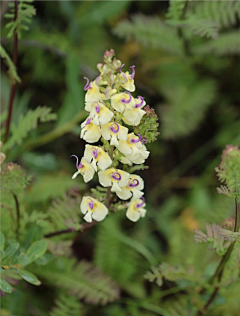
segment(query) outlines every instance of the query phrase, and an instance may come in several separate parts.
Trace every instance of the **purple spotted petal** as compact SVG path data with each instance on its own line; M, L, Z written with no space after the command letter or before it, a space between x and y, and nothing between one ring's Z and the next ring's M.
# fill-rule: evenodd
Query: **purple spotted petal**
M126 103L130 103L132 99L132 94L131 96L130 92L126 91L125 93L129 95L130 99L128 100L127 100L123 98L122 97L121 102Z
M121 180L121 175L118 173L116 172L112 174L111 177L116 180L119 181Z
M86 122L85 126L91 123L92 119L90 118L88 118Z
M94 102L98 105L95 106L95 110L98 115L100 111L100 106L98 102Z
M89 198L88 200L90 200L88 203L89 206L91 210L93 209L94 205L94 204L93 200Z
M142 106L144 102L144 98L141 96L136 97L139 99L141 99L141 102L135 105L135 107L136 109Z
M93 155L95 159L96 159L98 155L98 151L95 147L93 150Z
M86 86L85 84L84 89L85 91L90 89L90 86L89 79L86 77L83 78L87 80Z
M133 188L133 187L137 187L139 185L139 181L137 179L133 179L133 181L128 184L128 187Z
M141 196L142 202L138 204L136 204L136 208L139 208L144 205L145 201L146 200L142 197Z
M109 130L113 132L114 133L118 133L119 129L119 125L117 123L113 123L109 128Z

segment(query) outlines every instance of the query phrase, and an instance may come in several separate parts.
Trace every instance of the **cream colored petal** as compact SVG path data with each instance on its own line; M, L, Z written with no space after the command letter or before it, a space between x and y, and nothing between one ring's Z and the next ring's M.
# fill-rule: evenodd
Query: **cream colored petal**
M113 184L111 190L113 192L120 192L121 190L120 186L119 186L118 182L113 180Z
M93 123L95 125L99 125L99 120L97 115L96 114L93 118L92 124Z
M142 208L139 208L139 210L141 217L145 217L146 213L146 209Z
M109 129L109 124L105 124L101 126L102 136L105 140L110 140L111 136Z
M129 207L126 214L126 217L130 220L134 222L138 221L141 215L140 216L140 212L137 211L130 207Z
M107 187L111 186L112 184L110 175L109 170L108 168L107 170L101 171L98 172L99 181L102 186Z
M86 102L85 105L84 109L88 112L91 112L92 108L93 102Z
M141 164L145 162L145 159L140 156L137 158L136 157L138 156L128 156L127 158L135 164Z
M97 102L101 99L101 95L99 89L99 88L96 84L95 82L91 82L90 85L90 89L88 89L86 94L85 97L85 101L86 103L91 102Z
M128 132L128 128L127 128L123 126L119 125L120 129L118 133L118 139L121 140L126 141L127 139Z
M100 139L101 135L101 131L99 127L95 125L93 125L84 133L83 138L84 140L90 143L92 143L96 142Z
M125 107L125 106L121 101L121 100L123 97L123 93L119 93L114 95L111 97L111 106L117 111L122 113L124 111Z
M92 215L93 213L89 211L88 211L84 217L83 218L85 221L91 223L92 221Z
M119 143L119 145L117 147L119 151L125 155L130 155L132 153L132 149L131 148L126 141L124 141L120 140Z
M72 177L72 179L75 179L79 173L79 171L78 171L74 173Z
M121 191L116 192L117 195L120 199L125 200L129 200L127 199L131 198L132 194L131 195L130 189L129 191L126 187L122 187L121 190Z
M133 194L133 199L138 199L140 198L145 194L139 190L135 189L136 188L131 188L131 190Z
M120 159L121 163L125 164L129 164L127 165L132 166L132 162L126 157L121 157Z
M125 110L123 114L124 117L131 122L135 122L138 118L139 115L137 111L131 110Z
M85 165L84 172L82 173L83 177L83 178L85 182L86 183L92 180L94 176L95 171L93 167L91 166L92 165L86 162Z
M113 117L114 113L106 107L104 106L101 110L99 118L99 120L101 124L105 124L111 121L112 117Z
M118 140L117 139L116 135L112 134L111 141L110 140L110 145L114 146L118 146L119 144Z
M121 170L116 170L121 176L121 180L118 182L120 187L126 187L128 183L129 177L129 173L126 172Z
M93 219L97 221L101 221L105 218L108 213L108 210L105 205L104 205L98 201L96 203L96 208L93 213L92 216Z
M108 154L103 151L103 155L102 152L98 161L98 165L101 170L105 170L106 169L112 164L112 160L109 156Z
M93 155L92 151L95 147L96 149L99 147L92 146L87 144L86 146L85 144L85 149L83 157L87 160L85 161L91 162Z
M141 151L139 150L135 144L132 146L132 154L130 155L135 156L139 157L141 155Z
M82 213L85 214L88 212L88 198L90 197L86 196L88 197L83 197L81 202L80 207Z

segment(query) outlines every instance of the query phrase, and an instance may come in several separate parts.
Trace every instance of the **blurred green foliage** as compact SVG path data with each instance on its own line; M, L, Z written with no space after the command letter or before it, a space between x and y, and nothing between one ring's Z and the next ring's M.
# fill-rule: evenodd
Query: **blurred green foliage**
M216 252L205 243L195 245L193 229L204 230L206 222L230 228L234 214L234 200L217 194L216 187L220 185L213 169L220 163L221 153L226 144L240 145L239 83L240 79L240 1L190 1L36 1L32 4L36 11L28 8L31 14L27 16L29 30L20 34L17 69L12 65L12 39L8 39L9 29L5 28L9 21L2 16L11 13L3 0L1 18L1 113L2 137L5 131L11 80L19 81L14 102L10 137L3 150L7 157L2 171L1 192L1 255L3 262L1 290L7 293L2 298L1 314L6 316L117 315L145 315L182 316L195 315L209 299L211 287L201 296L200 289L214 273L220 260ZM96 78L96 64L101 61L104 51L113 47L118 58L128 67L134 64L136 71L135 81L138 93L146 95L146 102L156 110L160 120L158 141L146 145L152 154L147 162L149 169L143 174L148 213L146 217L136 224L128 222L120 211L89 230L82 232L84 225L79 207L81 196L90 190L79 176L75 182L70 178L76 168L70 158L71 154L82 155L85 143L79 139L80 123L85 118L84 105L83 77ZM239 244L236 242L217 296L206 312L207 316L239 316L239 296ZM147 281L143 275L158 280L162 287ZM42 282L42 286L35 288L22 280L34 283ZM69 233L58 234L61 230Z

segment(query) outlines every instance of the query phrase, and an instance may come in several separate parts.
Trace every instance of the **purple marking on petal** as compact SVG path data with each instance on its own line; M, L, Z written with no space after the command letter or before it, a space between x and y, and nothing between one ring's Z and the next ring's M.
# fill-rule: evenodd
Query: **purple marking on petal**
M98 151L95 147L93 150L93 155L95 159L96 159L98 155Z
M85 84L84 89L85 91L90 89L91 87L90 86L89 79L86 77L83 78L87 80L86 86Z
M121 74L122 72L121 68L124 67L125 64L123 64L118 68L120 71Z
M77 169L81 169L83 167L83 163L82 165L81 161L79 165L78 162L79 161L77 156L75 155L71 155L71 157L75 157L76 159L76 167Z
M145 201L146 200L142 197L141 196L142 202L138 204L136 204L136 208L139 208L144 205Z
M142 144L144 145L147 141L147 137L143 137L141 140Z
M94 205L94 203L92 199L89 198L87 199L91 201L89 202L88 203L88 204L91 210L93 209Z
M100 106L98 102L94 102L98 105L95 106L95 110L98 115L100 111Z
M141 135L139 134L136 135L140 135L138 139L131 138L129 141L131 143L137 143L141 141Z
M88 118L86 122L85 126L91 123L92 119L90 118Z
M132 69L132 73L130 77L133 81L135 74L135 68L134 70L135 65L134 65L130 67Z
M138 186L139 185L139 181L137 179L133 179L133 181L128 184L128 187L132 188Z
M132 99L132 94L131 96L130 92L126 91L125 93L129 95L130 99L128 100L127 100L123 98L122 97L121 102L126 103L130 103Z
M111 177L116 180L119 181L121 180L121 175L118 173L116 172L112 174Z
M141 102L135 105L135 107L136 109L142 106L144 102L144 98L141 96L136 97L139 99L141 99Z
M109 130L113 132L114 133L118 133L119 129L119 125L117 123L113 123L109 128ZM116 129L115 127L116 125Z

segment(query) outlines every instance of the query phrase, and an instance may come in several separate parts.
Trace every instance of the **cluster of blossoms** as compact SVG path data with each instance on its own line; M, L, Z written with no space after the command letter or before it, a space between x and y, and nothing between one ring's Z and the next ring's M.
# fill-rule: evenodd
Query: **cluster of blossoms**
M110 203L111 192L115 193L120 199L125 201L131 199L127 206L126 217L135 222L141 217L145 217L145 202L142 191L144 187L144 183L141 177L116 168L119 163L130 166L134 164L143 164L150 154L145 145L147 138L129 131L132 126L138 126L145 113L143 108L146 104L142 96L133 97L131 93L135 91L134 79L135 71L134 66L131 67L131 73L122 71L123 64L114 57L114 50L105 51L103 62L96 65L101 74L91 83L86 77L87 83L84 88L86 92L85 99L85 109L88 113L88 117L81 125L82 128L80 138L91 144L98 142L101 139L103 146L86 145L83 157L80 162L77 156L73 155L76 159L77 172L73 176L73 180L80 172L85 182L92 180L96 171L101 185L108 188L104 204L90 196L83 197L80 206L82 213L85 214L84 219L88 222L92 222L92 220L101 221L107 216ZM123 126L123 123L129 127Z

